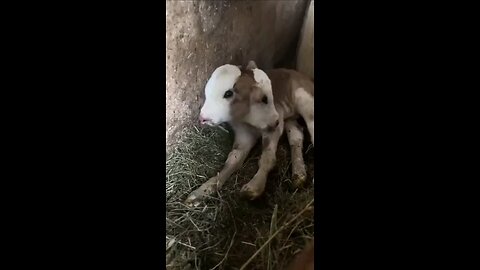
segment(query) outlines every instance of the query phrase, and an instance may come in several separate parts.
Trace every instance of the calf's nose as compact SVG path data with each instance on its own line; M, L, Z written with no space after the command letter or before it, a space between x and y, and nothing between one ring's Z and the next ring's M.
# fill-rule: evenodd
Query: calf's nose
M203 124L204 124L208 121L210 121L210 119L206 118L201 115L200 114L199 119L200 123Z

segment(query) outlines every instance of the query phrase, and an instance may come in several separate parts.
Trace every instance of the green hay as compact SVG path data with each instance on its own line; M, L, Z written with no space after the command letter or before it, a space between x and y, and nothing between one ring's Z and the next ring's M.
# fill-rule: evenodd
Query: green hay
M302 249L308 240L313 238L314 231L313 220L313 209L304 209L314 197L314 191L310 181L313 176L313 151L306 142L304 149L309 181L304 189L293 189L290 180L291 173L290 152L286 135L281 138L277 152L277 164L270 174L264 195L255 201L247 201L241 198L239 192L242 186L250 180L258 169L258 160L261 153L261 147L257 146L253 149L242 168L228 180L219 192L203 204L195 208L190 208L182 203L190 192L221 170L233 143L233 134L231 130L216 128L203 128L192 126L184 131L181 141L167 159L166 169L167 181L167 212L166 225L167 269L240 269L279 228L283 228L250 262L244 269L283 269L291 260L296 252ZM305 212L293 221L293 217L302 211ZM309 141L308 136L304 140Z

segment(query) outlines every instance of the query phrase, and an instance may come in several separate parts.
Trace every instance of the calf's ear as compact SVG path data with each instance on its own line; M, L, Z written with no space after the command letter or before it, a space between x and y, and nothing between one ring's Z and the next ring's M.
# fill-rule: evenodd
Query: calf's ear
M250 70L258 68L256 64L253 60L250 60L248 63L247 67L245 68L248 70Z

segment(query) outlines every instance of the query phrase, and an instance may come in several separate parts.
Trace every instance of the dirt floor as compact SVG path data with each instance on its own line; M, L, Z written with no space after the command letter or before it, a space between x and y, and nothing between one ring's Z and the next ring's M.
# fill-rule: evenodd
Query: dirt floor
M264 195L256 201L247 201L241 198L239 192L240 188L252 178L258 168L257 164L261 153L260 143L253 149L243 167L227 181L218 194L196 208L190 208L183 204L188 194L221 169L233 144L233 133L228 127L219 128L191 126L183 131L181 141L167 158L167 190L166 249L167 269L283 269L314 235L313 203L314 189L311 182L314 172L314 152L307 132L305 131L304 156L307 167L308 178L306 186L300 189L294 189L291 184L291 174L290 151L286 135L282 136L277 153L277 165L270 174Z

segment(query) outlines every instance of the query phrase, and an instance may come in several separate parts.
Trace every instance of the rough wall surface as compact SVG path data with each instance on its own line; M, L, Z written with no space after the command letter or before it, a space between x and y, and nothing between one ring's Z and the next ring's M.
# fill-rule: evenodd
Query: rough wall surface
M166 117L167 125L166 136L167 154L180 137L183 128L197 122L199 112L203 102L205 85L209 77L215 68L226 63L239 64L244 64L251 60L255 60L260 68L271 68L282 59L289 49L297 44L297 38L304 20L304 16L308 1L304 0L293 0L289 1L166 1L167 10L166 19L166 56Z
M309 4L305 17L300 38L299 39L299 44L297 58L297 70L313 78L314 78L314 1L312 0Z

